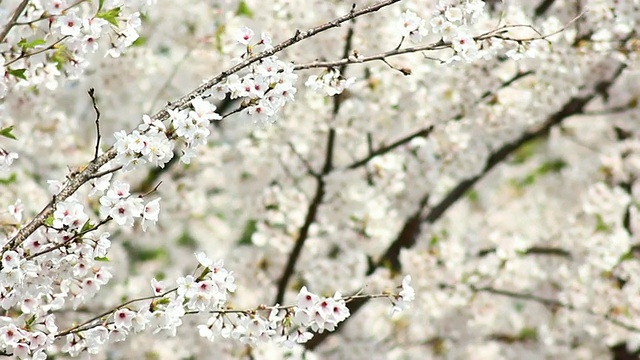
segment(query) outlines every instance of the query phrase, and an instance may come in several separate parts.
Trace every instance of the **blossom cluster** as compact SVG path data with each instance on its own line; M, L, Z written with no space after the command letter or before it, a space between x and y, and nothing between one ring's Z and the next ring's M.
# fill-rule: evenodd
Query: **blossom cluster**
M59 77L63 75L73 79L81 75L93 55L100 47L109 56L118 57L139 38L138 29L141 25L141 11L154 4L156 0L137 0L133 1L115 0L101 1L99 6L86 1L49 0L47 1L30 1L14 21L7 19L19 8L17 0L3 4L3 16L8 17L3 23L11 29L4 40L8 46L4 47L0 52L0 68L5 76L0 77L0 98L5 97L10 90L17 88L42 87L55 91L59 84Z
M62 226L66 229L53 229L35 232L17 248L3 252L0 274L0 305L5 311L17 307L23 315L18 317L3 317L0 326L1 349L6 354L12 354L21 359L45 359L58 333L55 316L52 312L64 308L69 299L74 308L95 296L102 286L106 285L112 276L109 268L101 265L100 259L104 259L111 245L108 232L95 237L87 235L82 237L71 228L80 222L76 220L84 217L82 207L73 201L69 201L61 206L55 215L54 226Z
M227 97L231 99L241 99L241 108L243 113L251 118L255 123L266 123L275 121L278 111L287 103L292 102L297 91L295 84L298 76L294 72L294 65L279 60L277 56L268 56L253 64L249 67L244 75L232 74L222 82L214 86L207 94L221 101ZM260 50L264 51L272 49L270 36L263 32L259 41L255 43L250 43L254 36L254 31L247 27L243 27L237 38L237 42L245 46L245 52L234 61L240 62L253 56L254 51Z
M155 296L148 304L141 306L136 310L129 306L120 306L97 321L86 323L66 335L66 343L61 350L74 356L85 350L91 354L97 353L107 344L124 340L129 334L149 330L174 337L186 314L215 313L205 323L198 326L200 335L213 342L218 336L254 346L266 342L274 342L290 347L297 343L304 343L314 336L309 330L318 332L335 330L336 325L350 315L343 297L338 293L329 298L322 298L303 287L298 294L297 306L282 306L262 307L255 310L233 310L228 308L228 296L236 290L233 273L224 268L222 260L214 261L201 252L195 254L200 266L196 269L197 276L190 275L176 279L176 288L168 289L164 281L153 280L151 285ZM404 278L401 293L388 295L397 301L403 301L405 309L408 303L413 300L413 290L409 284L410 278ZM266 311L269 315L263 316L259 314Z
M188 164L195 154L198 146L206 145L210 131L208 127L213 120L220 120L221 116L215 112L216 106L199 97L190 101L191 108L182 110L168 109L170 117L170 123L168 127L160 121L151 119L148 115L143 115L143 121L138 128L129 134L123 130L114 133L117 141L114 146L117 152L114 164L124 166L124 170L130 170L148 163L155 167L162 167L174 157L174 148L177 141L181 141L185 144L181 161Z
M474 39L471 30L471 26L477 22L483 12L484 2L479 0L466 1L458 3L457 1L441 0L434 11L433 16L430 22L432 32L440 35L442 40L447 42L451 42L456 56L466 61L472 61L479 58L479 47Z
M4 149L0 149L0 173L5 172L6 172L13 163L15 159L16 159L20 156L17 153L13 152L8 152Z
M318 93L330 96L341 94L346 89L350 87L355 82L356 78L352 77L345 79L337 69L331 69L324 72L320 75L311 75L305 83L306 86Z
M100 197L101 211L103 218L111 217L119 226L133 226L135 218L142 217L141 225L145 232L150 222L154 224L158 221L159 209L159 202L162 198L157 198L144 204L142 197L135 197L130 194L130 184L119 181L115 181L111 186L104 196Z
M426 21L420 17L414 12L410 10L406 10L402 15L402 21L400 29L400 32L403 38L408 37L413 43L417 43L422 41L423 37L428 34L428 30L426 27Z
M297 344L303 344L312 339L315 333L321 333L325 331L334 331L338 325L350 316L349 309L346 304L347 299L337 292L331 297L322 297L309 291L305 285L298 292L296 306L281 306L277 304L270 307L262 307L252 311L215 314L208 319L207 324L198 326L200 335L208 340L213 341L219 336L238 340L243 343L255 346L260 343L274 342L290 348ZM388 295L394 304L393 313L406 309L414 299L414 291L410 284L411 279L408 275L403 281L400 292Z

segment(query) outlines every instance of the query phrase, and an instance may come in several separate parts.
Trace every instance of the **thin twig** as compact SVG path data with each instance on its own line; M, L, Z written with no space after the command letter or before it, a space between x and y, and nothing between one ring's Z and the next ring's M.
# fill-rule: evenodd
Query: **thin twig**
M97 106L97 104L95 96L95 92L94 88L90 88L88 92L88 93L91 98L93 107L95 111L96 115L95 123L96 127L96 135L97 133L96 142L94 156L93 160L91 160L95 162L97 160L99 153L99 147L101 139L100 126L99 120L100 118L100 112Z
M387 58L404 54L419 52L440 50L453 47L452 42L441 40L435 43L427 44L404 48L398 48L374 55L366 56L344 56L342 59L330 61L315 61L310 63L294 65L296 70L301 70L315 68L333 68L349 64L363 63L375 61L381 61L393 69L401 71L404 75L408 75L402 69L398 69L394 67L387 62ZM584 15L585 11L574 18L561 28L548 34L542 34L530 25L505 25L480 35L473 37L474 41L480 41L492 38L498 38L506 41L523 42L528 42L536 40L543 40L560 33L565 30L581 17ZM512 38L501 35L506 31L520 27L525 27L530 29L538 34L538 36L526 38ZM440 62L443 60L426 57L426 58Z
M7 67L20 60L26 58L48 51L55 48L57 44L59 44L71 36L67 35L66 35L44 48L36 51L30 52L25 52L16 58L12 60L7 62L4 66Z
M397 140L390 144L379 148L375 150L369 150L369 154L365 157L354 162L346 166L347 169L355 169L367 164L373 158L387 153L403 145L408 143L415 138L420 137L427 137L434 129L434 125L429 126L418 130ZM475 103L477 104L495 94L499 90L511 85L518 80L532 74L532 71L527 71L525 72L519 72L509 79L502 83L496 89L487 91L478 98ZM460 112L447 121L455 121L461 119L465 113Z
M50 248L48 248L37 253L29 256L25 259L29 260L38 257L56 250L61 248L75 241L82 236L87 234L96 230L100 227L106 224L113 219L109 216L104 219L94 226L90 228L75 234L69 239L65 241Z

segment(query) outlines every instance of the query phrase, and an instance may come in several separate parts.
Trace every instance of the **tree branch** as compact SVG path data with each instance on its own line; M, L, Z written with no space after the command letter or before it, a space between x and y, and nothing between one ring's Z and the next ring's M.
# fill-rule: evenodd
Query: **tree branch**
M355 169L367 164L373 158L387 153L403 145L408 143L415 138L420 137L426 137L434 130L434 125L430 125L430 126L423 128L397 140L390 144L369 152L369 155L348 165L346 168L351 169ZM487 91L474 103L478 104L483 100L492 96L499 90L511 85L518 80L532 74L532 71L527 71L525 72L519 72L512 77L501 84L494 90ZM464 116L464 112L460 112L447 121L454 121L459 120Z
M18 19L22 14L29 2L29 0L23 0L18 6L14 12L12 17L0 34L0 43L3 42L10 31L16 24Z

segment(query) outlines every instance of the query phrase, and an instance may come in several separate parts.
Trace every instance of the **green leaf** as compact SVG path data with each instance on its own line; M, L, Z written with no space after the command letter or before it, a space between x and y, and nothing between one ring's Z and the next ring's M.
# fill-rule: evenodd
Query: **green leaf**
M157 304L163 305L168 304L171 302L171 299L163 297L164 298L161 298L157 300Z
M223 41L222 36L225 32L226 29L224 25L222 26L218 26L214 35L216 40L216 48L220 54L221 53L223 52L223 47L222 45Z
M26 69L9 69L8 72L11 75L24 80L27 80L26 76L24 75L26 71Z
M80 232L82 233L90 230L94 228L94 226L91 222L90 220L87 220L83 226Z
M560 159L556 159L543 163L538 169L538 174L543 175L554 172L558 172L567 166L567 164L564 160Z
M50 227L54 225L53 224L54 219L53 215L49 215L46 220L45 222L45 226L46 225Z
M110 262L110 260L106 257L95 257L94 259L95 261L104 262Z
M0 179L0 184L3 185L9 185L17 181L17 177L16 173L12 173L8 178Z
M27 40L26 39L22 39L18 44L23 50L32 49L38 46L46 44L46 41L43 39L37 39L27 42Z
M555 159L546 162L542 164L531 173L522 179L513 181L513 185L518 188L521 189L533 184L539 177L545 175L559 172L568 165L564 160L560 159Z
M30 328L34 323L38 317L35 315L34 315L30 317L25 321L26 328Z
M157 273L156 273L154 277L159 281L166 279L167 277L166 273L165 273L161 271Z
M518 164L522 164L534 155L539 148L543 140L533 140L523 144L520 148L516 150L512 156L513 159L513 163Z
M516 312L521 313L524 308L524 304L520 302L516 302L514 305L514 307L516 311Z
M117 27L119 26L117 19L117 18L120 14L120 7L116 7L107 11L102 11L97 13L96 17L101 18L107 21L113 25Z
M104 0L99 0L98 13L102 10L104 4Z
M237 242L238 245L251 245L252 243L252 235L256 232L257 228L257 223L254 219L247 221L242 234L240 238Z
M538 329L525 327L526 328L521 329L520 332L519 336L520 340L533 340L537 339L538 335L536 330Z
M158 260L166 262L169 258L169 254L167 250L163 248L144 248L136 246L130 242L125 242L122 244L130 257L130 258L136 261L143 262L154 260Z
M238 4L238 8L236 10L235 15L240 16L244 16L249 18L253 18L254 13L253 12L248 6L244 0L243 0Z
M184 247L193 249L197 247L197 240L186 231L184 231L176 241L178 245Z
M604 220L600 214L596 214L596 226L595 231L598 232L604 232L608 233L611 232L611 226L608 225Z
M479 199L479 195L477 191L473 190L467 193L467 196L470 202L474 203L478 203Z
M618 263L622 263L622 262L634 259L635 257L633 253L633 250L631 250L621 256L618 262Z
M132 46L139 47L144 45L148 41L147 37L141 36L140 36L133 42Z
M57 68L62 71L64 64L65 64L69 62L71 58L71 54L64 44L58 44L55 49L54 53L52 55L51 60L57 64Z
M12 125L3 129L0 129L0 136L3 136L14 140L18 140L12 132L14 128L14 126Z

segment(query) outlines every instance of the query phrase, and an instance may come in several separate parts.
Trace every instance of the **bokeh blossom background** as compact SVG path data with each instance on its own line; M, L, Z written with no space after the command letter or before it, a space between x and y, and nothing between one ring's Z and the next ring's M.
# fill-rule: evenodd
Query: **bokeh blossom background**
M95 359L636 359L640 345L640 182L639 39L640 3L636 0L521 1L437 0L275 0L165 1L143 0L0 0L0 173L0 308L0 353L12 358L33 359L77 357Z

